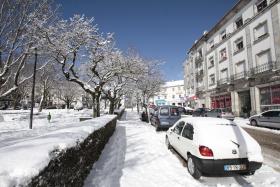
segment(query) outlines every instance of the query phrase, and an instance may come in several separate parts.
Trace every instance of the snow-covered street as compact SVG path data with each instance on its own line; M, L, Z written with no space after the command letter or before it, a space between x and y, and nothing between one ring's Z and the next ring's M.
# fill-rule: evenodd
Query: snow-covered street
M280 173L274 170L265 164L252 176L243 176L239 175L227 177L203 177L198 181L194 179L190 176L184 163L177 155L166 148L164 140L165 132L155 132L154 127L149 124L140 121L137 114L133 112L127 112L126 120L118 122L116 131L107 144L100 158L94 165L90 174L85 182L85 187L95 186L100 187L114 187L123 186L128 187L133 186L138 187L175 186L173 187L182 186L229 186L233 187L238 186L272 186L276 187L280 186Z

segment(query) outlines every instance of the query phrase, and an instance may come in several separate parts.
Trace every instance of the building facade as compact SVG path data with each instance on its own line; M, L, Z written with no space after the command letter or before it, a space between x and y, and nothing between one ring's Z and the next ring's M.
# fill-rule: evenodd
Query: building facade
M199 106L205 106L211 108L230 108L237 116L248 116L269 109L280 108L280 5L279 0L240 0L208 33L204 33L198 41L197 40L189 51L184 65L185 73L185 87L187 94L195 94Z
M153 100L154 104L158 106L165 105L169 105L184 106L185 100L184 81L185 80L179 80L175 81L165 82L165 83L161 88L160 92L156 95L154 96Z

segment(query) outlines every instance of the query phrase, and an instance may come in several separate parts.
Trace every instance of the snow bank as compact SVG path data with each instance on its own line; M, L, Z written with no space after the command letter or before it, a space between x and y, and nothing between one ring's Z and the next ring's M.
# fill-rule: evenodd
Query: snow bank
M40 170L47 166L49 162L52 158L52 154L50 154L54 149L64 150L67 148L75 146L77 143L77 141L83 141L88 135L104 126L105 125L114 118L117 117L114 115L108 115L86 121L73 123L63 127L63 128L48 132L44 134L29 138L20 139L0 146L0 187L11 186L17 186L21 184L25 185L29 182L31 178L39 174Z

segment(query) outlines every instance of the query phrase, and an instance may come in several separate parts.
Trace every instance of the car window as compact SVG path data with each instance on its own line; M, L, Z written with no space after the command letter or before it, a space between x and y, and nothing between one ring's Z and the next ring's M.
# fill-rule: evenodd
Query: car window
M275 117L280 117L280 111L273 111L273 112L272 116Z
M262 116L267 117L272 117L273 115L273 111L269 111L264 113L263 112Z
M188 139L193 140L193 135L194 131L193 130L193 126L191 124L187 123L184 128L183 133L182 131L182 136Z
M173 116L179 116L179 113L178 108L170 108L170 115Z
M166 107L164 107L160 109L160 115L163 116L168 116L169 114L168 108Z
M183 121L179 122L174 128L174 133L178 134L179 135L180 135L183 128L185 124L185 122Z

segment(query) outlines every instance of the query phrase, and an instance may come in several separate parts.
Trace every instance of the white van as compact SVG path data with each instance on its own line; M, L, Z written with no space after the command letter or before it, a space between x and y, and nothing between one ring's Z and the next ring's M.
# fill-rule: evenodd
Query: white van
M203 117L191 117L187 118L183 118L176 122L166 133L166 144L168 148L174 148L183 158L187 160L188 171L194 178L199 179L202 175L206 174L239 173L248 175L252 174L261 167L263 161L263 157L261 153L261 147L248 133L231 121L219 118Z

